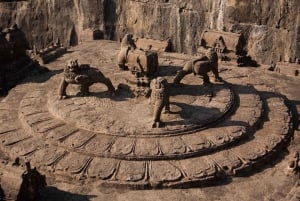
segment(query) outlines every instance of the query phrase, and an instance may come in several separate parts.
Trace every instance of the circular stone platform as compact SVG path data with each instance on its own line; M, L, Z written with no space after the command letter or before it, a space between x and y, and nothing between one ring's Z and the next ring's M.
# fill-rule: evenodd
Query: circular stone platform
M225 178L231 177L252 171L254 167L267 163L286 145L292 133L292 121L290 112L282 95L272 92L269 87L261 83L253 87L250 79L246 77L233 79L231 73L225 72L220 74L225 79L227 83L214 84L209 88L202 86L198 77L186 76L183 80L184 85L180 87L171 87L170 97L171 109L171 114L162 114L162 119L166 124L165 128L151 129L152 111L152 106L146 98L134 98L130 92L124 87L119 87L115 97L110 98L106 92L106 88L101 84L96 84L91 87L91 96L81 97L76 96L77 88L73 86L68 87L69 99L59 100L56 94L57 90L53 86L58 86L61 74L56 75L42 84L24 84L11 91L9 95L0 104L0 120L2 124L0 128L1 150L11 161L18 157L21 161L28 160L46 175L50 175L63 181L73 183L79 179L89 185L111 185L132 188L182 187L197 185L208 185L212 182L219 182ZM112 79L114 86L123 84L120 74L104 68L104 74ZM175 66L161 66L161 74L168 79L169 83L173 79ZM107 66L113 65L108 62Z
M181 87L171 88L170 97L170 114L162 114L161 119L166 124L164 128L153 129L151 126L153 119L153 105L151 105L149 99L144 97L134 98L127 97L129 92L119 89L115 98L110 98L102 94L86 97L77 97L75 96L65 100L60 100L57 95L56 91L48 94L48 108L51 114L69 123L74 123L77 127L98 133L110 135L125 136L132 136L143 135L143 137L150 137L154 135L164 135L179 134L184 132L202 128L210 124L215 122L226 114L233 104L233 96L232 92L226 84L218 84L210 87L186 85ZM207 96L205 91L209 91L211 96Z

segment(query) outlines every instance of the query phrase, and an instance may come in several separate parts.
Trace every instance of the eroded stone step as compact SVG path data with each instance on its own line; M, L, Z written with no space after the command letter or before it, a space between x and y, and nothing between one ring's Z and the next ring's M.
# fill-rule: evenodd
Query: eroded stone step
M159 160L177 158L185 158L210 153L235 143L250 134L249 126L259 123L262 112L262 103L255 89L249 88L245 87L233 87L236 91L239 103L239 107L236 108L234 113L225 121L215 125L215 127L203 130L190 134L166 137L149 137L145 138L141 137L126 137L114 136L110 137L106 135L82 130L77 128L71 124L66 124L62 121L57 119L48 112L39 112L25 116L23 112L26 107L21 107L20 119L26 129L37 134L41 133L45 134L47 140L56 146L59 146L68 150L78 152L97 157L107 156L121 159L134 160L142 160L146 159L153 160ZM44 111L47 105L40 103L40 96L38 92L33 95L28 95L24 97L30 99L37 97L37 107ZM242 119L239 113L245 113L250 115L244 115ZM212 102L212 106L218 102L223 102L223 100ZM72 101L67 101L66 106L72 104ZM247 100L251 100L251 105L246 104ZM217 93L225 93L222 90ZM228 97L223 98L228 99Z
M83 172L90 162L92 158L88 156L80 154L73 152L67 154L63 157L56 163L55 163L53 167L57 173L64 172L66 172L70 174L77 174Z
M18 157L20 158L22 157L26 157L32 153L36 151L41 147L43 147L45 146L41 139L36 137L31 137L12 144L10 146L6 146L6 150L9 150L9 155L10 155L12 159L14 159Z
M263 104L261 100L261 98L255 88L249 85L248 86L242 85L234 85L232 86L238 95L238 108L234 115L230 116L230 120L234 122L242 122L240 121L246 119L246 121L241 121L247 124L247 126L254 127L258 126L261 123L260 118L263 114Z
M32 137L30 133L25 132L21 129L17 129L19 130L14 130L10 132L5 133L0 135L1 144L4 146L9 146L19 142L23 141Z
M263 112L261 99L254 88L246 89L242 88L242 94L237 94L240 104L232 115L225 121L215 125L215 127L203 130L195 133L177 136L166 137L144 138L119 137L113 138L111 137L107 143L111 145L109 148L105 149L101 148L105 152L96 152L95 156L108 156L121 159L136 160L140 160L147 159L151 160L179 158L191 157L191 156L207 154L213 151L222 149L241 140L243 138L254 133L250 125L258 124L260 123ZM102 136L98 136L80 150L87 154L94 154L93 150L99 150L95 147L98 146L93 141L101 141ZM251 104L250 106L245 103L249 100L251 100ZM240 114L244 112L248 114L241 117ZM89 144L90 143L95 144L94 146Z
M219 157L221 161L227 158L228 160L235 159L234 161L240 160L240 165L236 166L237 162L230 162L222 168L227 174L234 174L251 170L251 168L262 163L268 163L268 159L273 155L277 153L288 140L291 136L292 122L291 115L288 109L284 103L284 99L275 96L266 100L268 108L266 119L266 121L263 125L263 127L256 132L254 136L254 139L247 142L238 146L228 149L228 157ZM277 111L281 111L282 116L275 115L279 112ZM215 154L215 156L225 154L220 152ZM281 118L286 117L284 120ZM209 157L215 157L213 155ZM218 160L215 161L218 163Z
M253 133L253 128L261 121L262 113L262 102L254 88L241 86L238 88L234 87L238 96L239 103L234 112L224 121L210 128L193 133L174 136L154 137L123 137L97 134L92 132L84 131L55 118L48 112L32 114L18 114L23 118L22 125L26 124L32 130L33 137L22 139L23 135L13 135L6 139L8 143L4 145L9 150L12 158L19 157L32 160L34 165L53 171L53 174L64 175L77 178L82 176L90 181L101 179L103 184L131 187L171 187L218 180L225 176L233 176L241 172L250 170L254 166L267 160L270 155L274 154L277 148L284 143L289 136L291 127L291 120L288 108L286 107L282 98L274 96L266 98L267 120L252 138L242 144L224 150L225 147ZM212 150L219 151L205 156L200 156L208 153ZM9 128L1 134L6 135L11 132ZM46 108L41 102L37 101L40 108ZM24 101L23 109L29 107ZM244 113L249 115L240 115Z
M0 109L8 109L12 111L17 111L19 107L20 102L25 94L28 92L19 90L13 89L11 89L9 94L0 102Z
M53 169L53 166L64 157L65 157L68 152L64 149L59 148L55 146L47 145L45 145L45 146L39 149L38 149L30 155L30 160L38 167L46 167L52 169Z
M251 171L251 168L262 163L267 163L271 155L277 154L281 147L287 141L290 136L291 126L291 119L286 117L284 122L281 116L273 115L278 111L285 111L282 116L290 116L288 109L284 104L284 100L278 97L274 97L267 100L269 108L268 114L269 120L271 123L267 122L262 129L258 130L253 140L227 150L221 151L217 153L202 157L197 157L176 161L168 161L173 168L169 165L169 169L168 173L173 177L166 179L162 176L158 178L152 177L150 173L149 183L154 187L158 185L167 187L176 186L188 185L195 182L204 183L212 179L218 180L220 176L233 176L245 171ZM152 171L162 173L166 165L165 166L161 164L156 166L151 165ZM280 130L274 130L273 127L274 121L277 126L284 128ZM159 163L159 161L152 161L151 164Z
M80 158L75 153L77 159L68 166L64 163L66 167L73 167L65 170L68 174L79 174L75 170L83 169L80 174L85 174L92 180L97 179L103 179L103 184L132 187L171 187L194 184L194 183L203 184L209 181L222 179L225 176L233 176L245 171L252 171L248 168L267 161L270 155L275 154L280 145L284 144L290 136L290 132L286 132L286 129L278 130L272 130L273 126L271 123L267 122L262 129L258 130L253 139L248 141L244 144L206 156L196 157L180 160L162 160L154 161L150 160L142 161L132 161L104 158L89 158L83 154ZM280 117L273 116L278 110L285 111L289 117L289 112L285 106L280 103L284 100L276 97L268 100L269 106L268 116L271 122L282 125L279 127L291 129L291 119L289 118L282 122Z

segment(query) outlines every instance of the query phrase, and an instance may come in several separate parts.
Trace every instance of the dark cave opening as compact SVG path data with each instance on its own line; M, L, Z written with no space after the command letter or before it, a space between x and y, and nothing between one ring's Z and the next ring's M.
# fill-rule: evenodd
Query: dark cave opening
M115 0L104 0L104 21L104 25L106 37L106 39L112 40L116 40L115 36L116 28L117 17L116 8L117 8Z
M78 36L74 25L71 31L70 38L70 46L74 46L78 45Z

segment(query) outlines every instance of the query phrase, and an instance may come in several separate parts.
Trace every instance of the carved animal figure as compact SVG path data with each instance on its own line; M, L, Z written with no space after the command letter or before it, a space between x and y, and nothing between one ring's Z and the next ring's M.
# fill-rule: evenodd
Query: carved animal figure
M157 78L152 80L150 84L151 92L150 102L154 105L154 110L153 119L152 128L158 128L163 126L163 124L160 119L163 108L164 108L164 113L169 113L170 109L169 102L169 92L168 83L166 79L161 77L157 77Z
M158 69L158 56L156 52L150 51L145 51L141 49L137 49L132 35L130 34L126 34L121 43L121 49L118 55L117 61L118 65L121 70L130 70L136 77L149 76L154 75L157 73Z
M136 45L132 34L126 34L123 38L121 42L121 49L118 55L117 61L120 69L125 70L128 68L125 65L127 58L128 52L133 50L136 49Z
M132 34L126 34L123 38L121 42L121 48L129 48L127 47L134 49L138 48L137 47L135 43L135 40Z
M212 49L209 49L209 50L205 56L198 59L189 61L184 65L183 69L179 71L174 79L173 83L174 85L178 85L185 75L192 73L195 75L199 75L203 80L203 83L206 84L210 83L208 72L212 71L213 74L216 82L222 81L222 79L219 75L218 68L218 56L216 52Z
M217 38L213 44L213 46L217 52L222 53L224 53L226 50L226 45L223 37L221 36L218 38Z
M102 73L102 72L95 68L91 68L89 65L85 64L79 65L77 61L78 60L71 59L73 60L68 61L64 70L64 75L61 81L59 89L59 95L60 99L64 99L67 98L66 89L69 84L75 84L80 85L80 95L88 95L89 93L89 88L92 84L97 83L102 83L106 85L111 95L114 94L115 90L109 78L106 78Z

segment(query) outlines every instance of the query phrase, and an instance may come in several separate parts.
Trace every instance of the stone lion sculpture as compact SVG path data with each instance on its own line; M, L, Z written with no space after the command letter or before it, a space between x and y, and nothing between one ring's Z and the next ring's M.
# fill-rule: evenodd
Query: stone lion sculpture
M80 92L79 94L83 96L89 94L89 88L92 84L97 83L102 83L106 85L110 93L110 95L114 95L115 89L112 84L109 78L106 78L102 73L102 72L95 68L90 67L88 64L85 64L79 65L77 59L70 59L72 60L68 61L64 70L64 75L61 81L59 88L59 99L63 99L67 98L66 90L68 85L71 84L76 84L80 86Z
M136 46L134 36L131 34L126 34L123 38L121 42L121 48L126 48L131 47L129 48L135 49L138 47Z
M164 107L164 113L169 113L170 109L169 102L169 92L168 83L166 79L161 77L157 77L157 78L152 80L150 84L151 91L150 104L151 102L154 106L154 110L153 119L152 128L158 128L163 126L163 122L162 124L160 117L163 109Z
M125 64L127 60L128 52L136 49L137 47L136 45L132 34L126 34L123 38L121 42L121 49L118 55L117 60L118 64L120 69L125 70L123 69L127 69L125 65Z
M179 71L173 81L173 85L178 85L185 75L192 73L195 75L199 75L203 80L203 84L207 84L210 83L208 72L212 71L212 72L214 76L214 81L218 82L222 81L222 79L219 75L218 68L218 56L214 49L212 49L212 48L207 51L206 56L202 57L198 59L189 61L184 65L183 69Z

